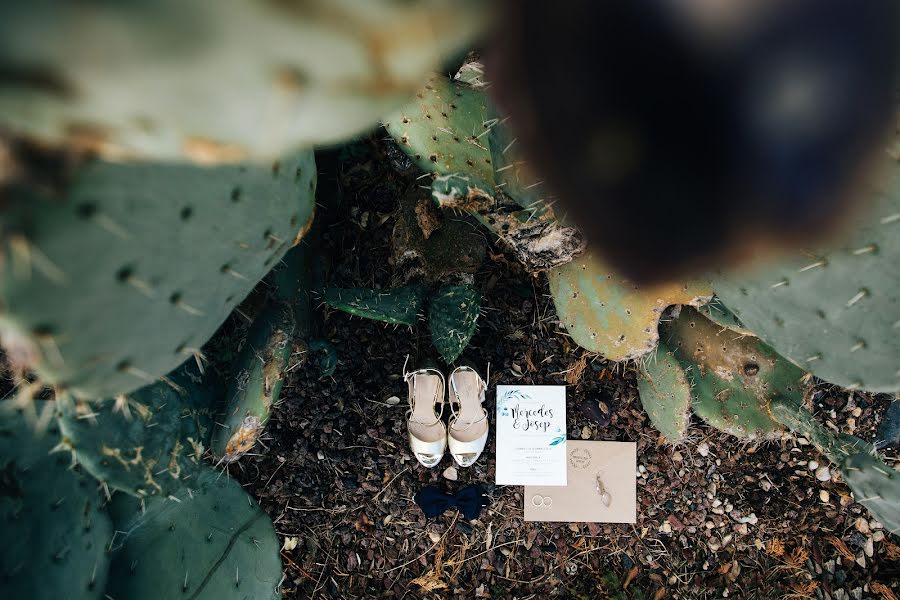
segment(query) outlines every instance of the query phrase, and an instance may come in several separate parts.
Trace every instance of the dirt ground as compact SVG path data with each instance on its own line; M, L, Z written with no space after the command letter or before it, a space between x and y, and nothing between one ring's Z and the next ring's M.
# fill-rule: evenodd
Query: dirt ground
M782 440L753 444L729 437L694 420L689 441L673 448L653 429L637 397L633 365L609 364L575 346L560 328L544 279L527 274L494 244L475 278L484 291L483 315L464 358L482 369L491 364L488 412L493 415L493 387L499 383L567 384L569 439L636 441L638 448L638 522L634 525L535 524L523 522L522 487L494 487L494 435L476 466L458 471L458 481L447 481L441 472L453 463L448 455L437 469L425 469L410 455L405 430L406 392L400 375L406 355L414 365L436 357L424 322L413 330L389 326L325 309L319 334L335 346L340 360L333 376L322 378L312 363L292 371L267 430L264 451L232 467L232 473L272 516L278 533L286 541L284 598L454 597L561 598L896 598L900 593L900 540L886 537L833 471L828 482L816 479L817 466L830 464L804 440L785 435ZM337 195L340 205L329 214L322 252L329 262L328 281L339 286L390 286L392 274L390 239L398 198L415 180L414 174L398 175L388 159L389 144L378 135L320 160L320 191ZM818 418L872 441L891 398L819 386L813 398ZM485 485L491 501L478 520L467 521L453 510L428 521L412 500L415 492L431 482L453 490L473 482ZM610 423L601 427L589 421L578 407L583 400L602 401L610 408Z

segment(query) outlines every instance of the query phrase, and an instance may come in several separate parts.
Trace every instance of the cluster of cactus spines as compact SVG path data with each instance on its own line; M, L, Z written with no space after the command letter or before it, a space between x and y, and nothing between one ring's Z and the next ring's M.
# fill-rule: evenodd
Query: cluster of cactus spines
M553 199L548 193L547 186L531 169L528 162L518 151L517 140L508 127L504 126L505 118L493 111L490 115L492 124L489 139L491 155L494 168L494 178L496 189L512 199L520 206L540 213L551 210Z
M858 215L853 238L836 247L764 267L754 272L721 276L714 285L717 294L744 324L786 357L821 378L849 389L862 389L879 392L900 391L900 271L897 267L900 262L900 167L895 156L885 156L890 177L875 190L876 201L869 211Z
M653 353L646 355L638 372L637 383L642 405L654 426L663 434L668 442L674 444L680 442L686 435L690 421L692 393L691 388L684 369L671 351L664 343L660 342Z
M724 305L715 295L710 302L697 308L698 312L722 327L743 335L754 335L752 331L745 327L729 308Z
M152 497L141 502L126 496L115 496L110 508L117 533L112 545L109 581L105 597L109 600L153 598L182 599L244 599L273 600L281 597L280 586L282 575L278 541L270 519L237 482L207 467L172 497Z
M42 381L85 399L111 398L154 382L197 352L251 289L309 227L313 215L316 172L312 152L303 152L268 168L240 166L205 168L185 165L86 163L72 176L62 199L30 186L13 190L0 217L0 256L0 302L5 307L0 323L3 343L20 369L35 371Z
M353 315L397 325L414 326L422 313L427 295L427 287L414 284L397 288L385 289L351 288L328 288L323 291L323 302L331 307Z
M743 438L757 438L769 436L781 430L780 424L772 419L769 406L775 396L799 404L803 399L808 386L806 373L776 353L757 338L741 335L719 326L691 307L682 307L679 317L664 327L666 344L671 348L684 369L691 386L693 411L706 422L724 432Z
M451 364L457 359L468 344L476 329L481 307L481 292L472 285L448 285L437 290L431 298L429 310L429 327L433 344L447 363Z
M487 183L476 177L462 173L436 176L432 183L432 200L443 209L468 212L492 232L509 248L528 271L544 271L567 263L584 250L585 242L577 229L561 225L547 208L541 205L524 208L508 200L507 195L492 189Z
M71 468L71 461L64 453L50 453L58 439L58 431L36 432L22 415L4 414L0 426L0 437L3 441L0 459L4 493L0 494L0 593L4 598L98 600L103 597L109 565L107 550L113 531L110 519L102 507L103 499L94 481Z
M251 450L262 433L270 417L272 408L278 401L296 341L308 339L310 330L310 257L312 245L305 243L294 247L285 256L268 278L273 297L252 323L244 347L232 366L233 372L228 383L222 417L213 433L212 448L214 453L228 463L236 461Z
M23 134L44 144L81 145L110 158L205 162L268 161L297 148L349 138L371 127L379 118L406 103L443 59L465 48L486 22L487 4L478 0L433 0L410 2L391 0L307 0L300 2L247 3L240 0L194 0L188 9L177 3L117 6L52 0L43 2L0 6L0 50L6 68L18 78L0 90L0 128ZM243 43L248 37L266 41L249 47ZM66 40L82 40L75 54ZM200 23L205 34L196 35Z
M476 90L466 84L452 81L444 76L434 74L417 96L417 100L385 120L385 127L401 148L423 171L440 174L466 173L489 182L493 182L493 168L488 139L491 124L488 117L487 97L483 91Z
M62 436L60 447L71 451L75 462L108 488L141 497L158 494L165 496L182 487L200 466L209 447L216 412L223 390L220 379L210 371L201 372L199 364L192 358L161 381L117 398L91 402L62 397L57 400L58 413L57 418Z
M661 315L667 307L678 304L699 305L708 302L713 292L706 281L692 281L642 287L617 275L598 257L589 251L570 262L549 272L550 288L561 324L577 344L590 351L599 353L609 360L618 361L634 359L653 351L659 339L658 326Z
M847 434L835 433L817 422L809 411L791 400L777 398L772 401L771 409L773 416L791 430L805 437L838 466L842 477L854 493L854 499L868 509L874 517L881 522L886 530L895 535L900 535L900 473L879 458L875 447L858 438Z

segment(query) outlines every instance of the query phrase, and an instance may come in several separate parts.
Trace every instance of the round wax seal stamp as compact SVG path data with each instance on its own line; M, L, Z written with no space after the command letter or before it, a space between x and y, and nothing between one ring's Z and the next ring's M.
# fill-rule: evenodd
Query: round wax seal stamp
M577 469L584 469L590 466L592 458L591 453L586 449L582 448L576 448L569 453L569 461L571 466Z

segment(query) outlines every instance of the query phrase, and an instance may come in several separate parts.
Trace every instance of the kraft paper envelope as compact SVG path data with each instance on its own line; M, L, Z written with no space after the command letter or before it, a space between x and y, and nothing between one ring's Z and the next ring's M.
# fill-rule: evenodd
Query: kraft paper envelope
M526 521L636 523L636 444L629 442L614 442L567 440L567 486L524 486L524 512ZM598 476L609 498L609 506L605 505L598 487Z

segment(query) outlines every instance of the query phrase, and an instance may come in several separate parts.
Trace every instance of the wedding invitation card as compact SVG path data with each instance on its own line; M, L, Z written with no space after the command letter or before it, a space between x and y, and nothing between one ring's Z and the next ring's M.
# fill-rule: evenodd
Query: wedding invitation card
M566 415L565 386L498 385L496 396L496 484L501 485L530 485L565 486L567 481L566 456Z
M624 523L636 523L636 444L632 442L614 442L570 440L567 445L567 458L568 480L566 487L546 486L525 486L523 500L525 521Z

